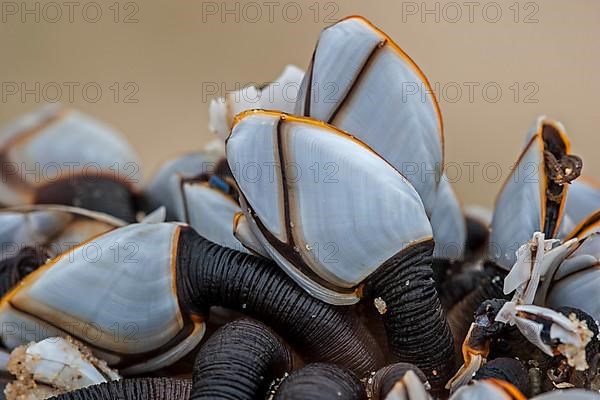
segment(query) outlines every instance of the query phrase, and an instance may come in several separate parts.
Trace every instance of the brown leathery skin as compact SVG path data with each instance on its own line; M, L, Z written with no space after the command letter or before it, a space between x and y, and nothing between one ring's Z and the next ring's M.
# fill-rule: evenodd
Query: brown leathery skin
M395 363L383 367L373 374L373 376L368 380L367 387L367 392L371 395L370 400L384 400L389 392L391 391L396 383L403 378L408 371L413 371L425 385L427 378L421 370L412 364L404 363Z
M455 371L455 358L453 352L453 339L436 291L431 265L434 244L433 240L427 240L405 249L396 257L389 260L366 280L366 301L372 301L379 297L385 302L387 310L382 316L386 329L393 360L414 364L425 373L432 387L432 394L441 395L445 393L444 386Z
M317 363L313 363L295 371L285 378L276 391L273 400L329 400L333 399L356 400L366 400L366 393L359 379L349 370L331 364Z
M260 322L246 319L242 319L226 324L221 328L203 344L197 356L193 372L193 384L190 400L210 399L215 400L250 400L264 398L272 382L292 369L292 357L285 343L266 326Z
M33 200L34 204L57 204L77 207L108 214L129 222L134 222L136 218L135 196L126 182L115 180L109 177L81 176L75 176L49 183L36 189Z
M185 400L189 398L192 385L190 380L167 378L134 378L110 382L92 386L74 391L58 396L50 398L52 400Z
M297 285L272 261L224 248L201 237L190 228L185 227L180 234L177 258L177 287L181 301L194 313L207 317L210 306L220 306L235 310L267 324L286 340L307 362L326 362L346 367L359 376L363 376L383 364L383 355L373 338L350 308L329 305L311 296Z
M37 268L46 263L49 256L45 251L40 248L26 247L21 249L17 255L0 261L0 296L4 295L13 287L30 273L36 270Z
M530 393L530 388L528 372L523 363L515 358L503 358L497 358L488 362L477 372L473 378L475 380L496 379L508 382L519 389L522 393L526 394Z

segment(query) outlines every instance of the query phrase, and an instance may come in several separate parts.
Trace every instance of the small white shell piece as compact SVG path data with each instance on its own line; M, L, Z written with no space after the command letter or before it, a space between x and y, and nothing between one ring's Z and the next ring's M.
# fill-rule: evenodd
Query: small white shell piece
M190 319L180 308L175 283L175 267L180 226L172 223L132 224L99 236L56 258L25 278L24 282L5 296L0 303L0 324L5 327L0 334L6 347L10 348L54 336L71 336L85 344L100 358L104 359L111 365L117 365L137 355L145 354L144 358L123 370L124 373L140 373L171 364L189 352L202 338L204 331L204 322Z
M140 182L139 161L135 153L126 141L117 133L110 128L77 111L67 109L57 104L52 104L42 108L36 112L23 116L0 131L0 153L3 157L2 180L0 187L0 204L15 205L30 203L35 189L44 184L62 179L69 179L79 175L95 178L101 174L135 187Z
M517 389L506 383L491 379L487 380L475 381L469 385L460 387L450 398L450 400L525 400L525 397L519 393ZM507 388L511 386L511 390Z
M311 64L302 83L301 96L298 100L295 114L309 117L326 122L354 136L364 142L405 176L409 180L421 197L429 216L433 210L438 183L443 171L443 129L440 111L432 89L422 71L390 38L362 17L349 17L323 30L318 41Z
M304 76L304 71L293 65L287 65L282 73L275 81L261 88L251 85L234 92L227 93L224 98L219 98L211 101L209 108L209 129L223 140L227 138L230 132L235 116L244 111L251 109L261 109L276 110L287 113L293 113L300 89L300 85Z
M273 112L253 111L240 116L227 143L228 162L241 193L242 210L246 215L250 228L272 258L296 281L316 297L334 304L350 304L358 301L356 286L386 261L409 246L432 237L432 232L419 195L405 178L384 160L360 142L328 125L310 119L290 116Z
M34 388L41 384L49 386L63 393L92 385L122 379L116 371L109 368L104 361L99 360L92 356L81 344L69 339L54 337L38 342L16 348L11 354L11 358L9 362L9 371L17 376L17 381L11 383L7 389L9 395L24 389L30 384Z
M0 211L0 243L2 247L0 254L0 259L16 255L23 247L43 247L48 250L51 256L55 256L97 235L125 225L124 221L109 215L74 207L55 205L32 205L7 208Z
M535 232L531 240L520 247L517 253L517 260L506 277L504 283L504 294L507 295L515 291L512 301L518 304L533 304L536 295L542 279L549 279L550 271L553 271L577 245L577 239L572 239L554 248L551 247L559 241L556 239L544 240L544 234L540 232Z
M455 193L447 177L443 175L438 187L436 200L431 217L431 225L435 242L434 257L439 258L453 260L460 260L463 258L466 244L466 221L461 206Z
M549 356L553 356L558 352L566 357L569 365L581 371L589 368L586 359L586 347L592 338L594 333L587 327L586 321L580 321L573 315L567 317L551 309L530 305L518 305L512 302L507 302L496 316L496 321L516 325L525 338ZM558 341L559 345L552 347L542 339L544 327L542 320L550 324L549 339Z
M431 400L432 398L428 392L424 385L414 371L408 370L401 380L397 382L386 396L384 400Z

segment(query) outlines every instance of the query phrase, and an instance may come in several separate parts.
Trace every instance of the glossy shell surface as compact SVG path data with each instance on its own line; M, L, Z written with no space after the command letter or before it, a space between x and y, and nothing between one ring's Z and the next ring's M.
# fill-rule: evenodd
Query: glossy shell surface
M57 105L49 105L33 113L24 116L4 128L0 135L0 158L6 167L2 169L2 183L0 193L0 203L7 205L17 205L31 202L36 189L45 184L84 175L92 180L102 175L135 188L140 181L139 162L133 150L121 136L110 128L77 111L64 108Z
M361 140L406 176L420 195L429 216L433 210L437 186L443 170L443 126L438 104L423 72L389 37L362 17L349 17L323 30L318 41L310 67L306 74L302 84L301 96L298 100L295 114L306 116L329 123Z
M271 256L288 274L315 296L332 303L345 303L358 301L355 287L387 260L412 244L431 238L432 232L419 195L408 181L393 167L362 143L326 124L309 119L288 116L280 113L255 111L244 114L238 120L227 143L228 161L242 195L242 208L254 233ZM260 176L249 176L249 169L257 167L262 168ZM321 175L316 180L311 171L320 167ZM267 173L264 166L271 166L271 173Z
M0 308L0 323L16 328L2 331L2 342L10 348L52 336L71 336L87 345L98 357L106 360L109 364L124 368L124 373L143 372L170 364L184 355L200 341L204 331L204 324L183 314L179 304L175 284L175 261L180 225L161 223L157 224L133 224L100 236L56 258L26 278L22 284L7 294L2 300Z

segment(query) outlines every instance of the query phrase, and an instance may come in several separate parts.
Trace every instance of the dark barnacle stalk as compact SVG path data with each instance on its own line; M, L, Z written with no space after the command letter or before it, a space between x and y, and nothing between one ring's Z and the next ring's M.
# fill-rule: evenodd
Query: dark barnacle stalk
M530 393L530 388L528 372L522 362L514 358L497 358L488 362L477 372L473 378L475 380L496 379L508 382L517 388L521 393L526 394Z
M383 356L374 339L361 323L351 309L329 305L309 295L284 274L273 262L219 246L201 237L188 226L172 223L139 223L112 230L50 261L15 287L0 305L0 321L11 324L14 329L0 332L4 346L9 349L52 336L70 335L87 345L95 354L126 375L138 375L171 365L192 351L203 338L210 307L215 306L229 308L264 322L276 331L308 362L325 362L342 365L362 377L383 363ZM91 263L86 251L91 244L99 252L109 254L115 243L136 243L136 262L115 261L114 256L102 257ZM115 324L125 326L134 320L138 327L132 340L126 341L120 336L91 337L81 330L91 324L107 331ZM89 319L100 308L109 318ZM76 322L67 326L63 324L65 312ZM82 293L77 307L73 309L74 293ZM49 329L32 329L41 324ZM48 311L47 304L52 304L53 309Z
M405 389L402 390L412 389L417 385L422 386L423 391L430 388L430 386L424 373L414 365L406 363L398 363L388 365L373 373L366 383L367 394L369 399L374 400L384 400L393 391L395 386L401 381ZM409 371L413 372L419 382L407 382L406 375Z
M380 298L385 302L387 310L382 316L386 329L389 343L393 354L402 362L414 364L428 376L434 391L439 389L451 376L454 371L453 360L452 334L446 321L437 295L430 265L434 242L429 241L414 246L402 252L399 257L391 259L372 275L368 278L365 293L368 298Z
M306 366L291 373L284 379L275 392L272 398L274 400L328 400L333 399L358 400L362 400L366 399L366 395L365 390L358 378L350 371L332 364L314 363Z
M67 393L52 398L49 400L185 400L189 399L192 385L190 380L168 378L140 378L136 379L127 379L110 382L92 386Z
M202 238L190 229L184 229L181 233L178 254L178 286L181 297L193 312L208 315L209 306L219 306L234 309L268 324L311 361L325 361L343 366L361 376L376 368L381 363L382 355L373 338L350 310L329 305L312 297L296 285L272 262L221 247Z
M259 398L264 398L271 383L292 369L292 357L286 345L267 327L261 323L249 320L237 320L222 327L203 345L197 356L193 372L193 385L190 400L212 399L251 400Z

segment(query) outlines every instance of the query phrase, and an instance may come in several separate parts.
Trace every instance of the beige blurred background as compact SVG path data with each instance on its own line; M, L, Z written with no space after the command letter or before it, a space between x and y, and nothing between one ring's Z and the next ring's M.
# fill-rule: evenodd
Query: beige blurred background
M446 157L454 185L464 203L489 205L518 155L528 129L538 114L546 114L563 122L571 136L575 153L585 157L584 173L600 178L600 158L595 156L600 140L596 130L600 123L596 96L600 91L600 53L597 46L600 35L600 0L476 1L398 1L386 0L286 1L204 1L200 0L74 1L70 3L25 1L3 1L0 29L2 100L0 107L0 124L39 106L45 100L60 100L104 120L125 134L140 154L146 178L153 173L159 163L181 152L202 148L213 136L207 131L209 87L222 86L219 94L251 82L265 83L277 76L288 62L306 68L320 30L335 20L351 14L362 14L389 34L423 69L437 91L445 121Z

